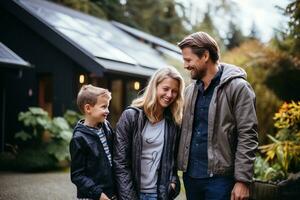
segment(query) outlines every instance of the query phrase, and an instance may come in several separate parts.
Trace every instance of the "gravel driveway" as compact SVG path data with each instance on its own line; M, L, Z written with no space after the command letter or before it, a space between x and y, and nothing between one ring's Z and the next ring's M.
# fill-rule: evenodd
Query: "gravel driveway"
M37 173L20 173L4 172L0 172L0 200L71 200L76 199L76 190L75 186L71 183L70 179L69 172L59 172ZM179 196L176 200L185 200L182 193L180 198Z

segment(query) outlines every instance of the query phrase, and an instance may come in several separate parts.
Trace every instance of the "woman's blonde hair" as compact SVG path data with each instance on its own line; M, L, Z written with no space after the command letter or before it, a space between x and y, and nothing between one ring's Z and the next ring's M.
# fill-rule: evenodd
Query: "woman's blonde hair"
M131 105L135 107L143 108L145 113L151 123L158 121L158 116L155 116L155 112L157 108L158 101L157 100L157 87L161 82L167 78L171 78L177 80L179 84L179 88L177 97L176 98L173 103L169 106L170 111L174 120L176 124L180 124L182 119L183 103L184 80L183 79L179 72L173 67L165 67L158 70L152 75L143 95L134 100L133 101Z

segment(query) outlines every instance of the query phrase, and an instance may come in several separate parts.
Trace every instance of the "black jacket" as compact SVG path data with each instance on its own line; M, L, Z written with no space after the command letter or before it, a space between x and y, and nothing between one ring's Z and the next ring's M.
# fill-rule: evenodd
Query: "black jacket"
M116 182L119 200L138 200L140 193L141 163L142 141L142 136L141 134L147 120L147 118L143 110L139 109L140 108L128 107L122 114L117 124L116 132L114 138L114 157L113 161L115 170ZM180 183L177 174L177 169L175 161L176 150L177 148L178 127L173 121L170 113L166 111L165 114L165 129L164 144L158 176L157 191L159 200L165 200L174 199L179 194L180 188ZM176 183L176 188L174 191L170 186L171 182Z
M71 180L77 187L77 198L88 198L98 200L103 192L109 197L115 194L113 177L112 172L112 168L106 155L102 144L100 140L98 135L83 125L83 121L79 121L74 130L72 139L70 143L71 165ZM107 141L111 153L112 151L112 130L108 122L104 122L102 126L106 135Z

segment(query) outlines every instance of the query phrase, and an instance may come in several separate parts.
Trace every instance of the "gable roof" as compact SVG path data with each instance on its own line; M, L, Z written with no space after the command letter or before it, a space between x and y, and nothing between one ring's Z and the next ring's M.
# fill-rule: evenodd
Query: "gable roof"
M31 68L31 65L27 62L25 61L14 52L2 43L0 41L0 67L11 68Z
M109 22L71 9L54 3L43 0L14 0L10 1L0 1L8 10L40 35L67 55L77 63L91 72L101 75L105 72L121 73L142 76L150 76L157 69L167 65L159 51L152 48L148 45L129 35Z

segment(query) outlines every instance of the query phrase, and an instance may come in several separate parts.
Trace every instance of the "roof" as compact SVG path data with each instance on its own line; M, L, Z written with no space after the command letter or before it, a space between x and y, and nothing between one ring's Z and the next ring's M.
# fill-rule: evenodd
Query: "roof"
M142 76L150 76L156 69L168 65L159 51L131 36L118 28L110 22L82 13L54 3L42 0L15 0L1 2L9 6L6 7L21 20L80 65L84 67L89 71L102 75L105 72L112 72L137 75Z
M181 51L180 50L177 46L162 39L145 32L141 31L131 27L115 21L113 21L112 24L117 27L133 36L144 40L157 46L159 46L177 53L181 55Z
M25 61L10 49L2 43L0 41L0 67L15 68L29 68L32 66L27 62Z

